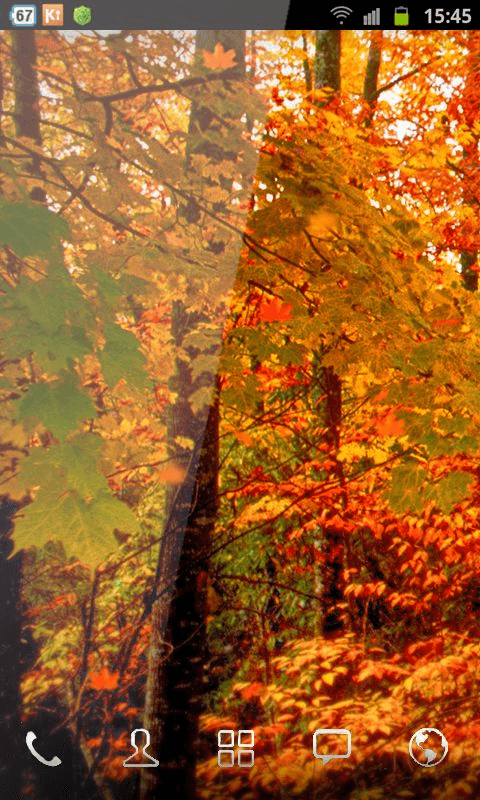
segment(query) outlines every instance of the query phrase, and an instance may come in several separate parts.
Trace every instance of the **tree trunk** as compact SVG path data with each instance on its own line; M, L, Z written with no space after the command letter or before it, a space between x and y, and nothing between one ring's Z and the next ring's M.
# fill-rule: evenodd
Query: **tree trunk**
M22 557L20 553L11 560L7 560L13 547L9 534L13 526L9 518L17 511L18 506L3 495L0 499L0 583L1 589L0 600L2 611L0 615L0 703L2 712L0 719L0 732L2 744L2 751L0 761L0 784L5 797L21 797L21 773L23 763L21 733L21 715L20 684L22 665L20 592Z
M194 380L192 376L192 362L200 356L208 356L213 364L221 343L221 331L210 337L211 345L197 345L205 331L211 330L212 315L202 311L189 311L181 300L174 304L172 318L172 340L183 356L176 359L176 373L171 386L178 397L171 410L168 434L170 456L186 477L169 499L167 519L161 543L157 573L157 599L153 602L152 623L144 717L144 727L150 731L153 747L160 761L158 769L141 770L140 800L153 800L160 792L177 800L192 800L196 795L195 775L198 723L203 701L206 642L206 616L205 609L209 554L217 509L219 408L215 372L207 370ZM221 133L222 123L217 112L199 100L192 103L186 161L187 172L193 154L202 154L215 163L235 161L239 152L228 151L217 141L208 140L209 132ZM231 78L237 80L245 75L245 31L198 31L196 39L196 59L201 60L203 51L213 52L217 44L235 52L235 66L231 71ZM191 396L201 387L210 391L213 400L208 410L192 411ZM188 222L195 224L200 214L192 201L183 210ZM194 440L193 452L178 444L186 439ZM224 189L229 179L219 176L219 183Z
M468 68L466 82L463 95L460 99L465 120L470 129L471 141L463 149L463 157L461 165L464 176L463 202L466 206L472 205L476 208L478 201L477 193L478 155L478 143L480 138L476 129L478 122L478 107L479 99L478 78L480 67L480 37L478 31L470 31L467 46L469 50L467 58ZM478 264L478 250L474 248L464 248L460 254L461 275L464 286L467 290L474 292L478 291L479 279L477 270Z
M339 92L341 87L341 38L340 31L332 30L326 31L316 30L316 41L314 75L315 85L315 89L330 89L334 95Z
M12 31L12 68L15 102L15 123L17 136L30 138L37 145L42 144L38 81L35 68L37 57L35 31L31 29ZM27 168L32 175L41 177L41 163L38 157L34 156ZM33 187L30 194L31 199L41 202L46 202L46 195L44 189L40 187Z
M378 95L378 78L381 62L383 30L372 30L371 35L370 44L363 88L363 97L369 107L369 112L366 121L367 128L371 126Z
M10 535L13 526L11 518L20 507L7 496L1 496L0 501L0 577L1 593L0 602L2 611L0 615L0 701L2 711L0 725L1 739L3 744L0 765L0 782L4 796L19 797L22 789L21 784L22 770L25 762L23 750L25 746L21 731L21 707L20 684L24 662L29 660L33 643L29 640L22 643L22 608L20 594L22 570L22 553L7 561L13 547ZM19 30L11 33L11 61L15 106L15 122L17 135L32 138L36 144L41 143L38 98L38 90L34 66L36 61L35 34L33 30ZM0 75L0 116L3 111L4 89L3 69Z
M344 600L344 584L343 577L345 550L342 530L327 525L315 541L324 554L320 567L324 573L314 575L314 587L321 596L322 623L316 626L317 630L321 629L324 635L333 635L343 628L344 622L339 606ZM336 458L340 443L340 431L342 415L342 389L341 380L332 366L322 366L323 351L314 356L314 370L318 376L318 383L322 399L317 413L320 413L325 431L325 439L330 448L330 458L336 465L337 478L341 483L343 479L343 470L341 462ZM340 31L316 31L316 45L314 71L315 89L331 89L331 95L316 101L319 106L326 106L340 90L341 80L341 40Z

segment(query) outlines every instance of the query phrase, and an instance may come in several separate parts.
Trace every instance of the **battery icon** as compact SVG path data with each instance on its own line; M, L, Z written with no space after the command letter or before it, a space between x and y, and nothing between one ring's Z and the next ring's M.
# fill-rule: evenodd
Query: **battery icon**
M36 25L36 5L13 5L10 11L9 17L14 27L32 27Z
M405 27L409 25L409 15L407 7L400 6L394 9L394 26Z

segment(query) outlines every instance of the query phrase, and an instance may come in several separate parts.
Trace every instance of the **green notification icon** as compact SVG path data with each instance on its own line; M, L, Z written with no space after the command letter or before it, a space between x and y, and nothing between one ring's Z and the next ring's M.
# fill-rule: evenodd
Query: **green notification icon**
M394 13L394 25L396 26L405 27L409 25L409 17L408 8L403 6L395 8Z
M73 18L76 24L84 26L91 22L91 10L89 7L83 6L76 7L73 12Z

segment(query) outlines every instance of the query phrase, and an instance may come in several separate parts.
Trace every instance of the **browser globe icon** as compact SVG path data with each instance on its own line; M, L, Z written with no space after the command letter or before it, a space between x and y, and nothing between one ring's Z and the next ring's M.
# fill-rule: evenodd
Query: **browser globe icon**
M418 766L425 767L434 767L441 763L445 758L448 752L448 742L442 732L435 728L421 728L412 735L409 745L409 752L411 757Z

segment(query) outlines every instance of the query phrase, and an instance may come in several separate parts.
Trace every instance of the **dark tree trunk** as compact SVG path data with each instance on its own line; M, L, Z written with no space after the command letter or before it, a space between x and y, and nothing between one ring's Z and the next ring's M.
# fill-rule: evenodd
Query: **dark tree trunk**
M331 30L327 31L317 30L316 35L315 66L314 73L315 89L327 88L331 89L333 93L339 93L341 86L341 72L340 67L341 45L341 40L340 31Z
M212 310L190 312L181 300L174 304L172 318L172 339L176 347L188 355L188 360L179 356L176 361L176 371L171 388L177 393L177 400L171 409L168 436L170 456L184 476L183 483L171 494L168 504L168 517L161 543L156 582L158 597L153 604L152 625L145 707L144 727L150 731L160 765L157 769L141 771L140 800L152 800L160 794L180 800L193 800L196 795L195 773L199 715L204 701L204 670L206 647L205 607L208 572L208 560L217 509L219 410L215 372L207 370L195 379L192 375L192 363L200 356L209 356L213 364L221 343L221 330L211 336ZM222 125L217 102L214 110L200 98L192 103L186 161L187 173L193 154L200 154L217 163L237 160L238 152L228 151L217 141L209 140L209 133L221 133ZM231 71L231 81L245 77L245 31L198 31L196 39L196 59L201 60L203 51L213 52L217 44L235 52L235 65ZM193 411L191 397L201 387L209 390L213 399L209 409ZM201 214L192 200L183 207L183 214L189 223L196 224ZM186 439L194 441L193 453L178 443ZM228 177L219 176L219 183L224 189L228 184ZM202 341L210 329L210 344L195 344Z
M17 136L29 138L38 146L42 143L40 114L39 91L35 66L37 57L35 31L31 29L12 31L12 68L15 102L15 123ZM34 156L27 166L28 171L34 176L42 177L40 157ZM30 197L39 202L45 203L46 197L44 189L39 186L34 186L30 192Z
M0 501L0 608L0 704L1 708L0 727L2 746L2 756L0 760L0 783L4 797L20 797L22 790L22 771L25 766L25 742L22 738L20 685L22 672L28 666L35 648L31 639L22 639L22 608L21 599L22 555L18 554L12 560L8 559L13 547L10 535L13 525L11 518L19 509L19 505L6 496L1 496ZM41 143L37 82L34 68L36 60L35 35L34 30L12 31L11 66L15 105L15 122L17 135L30 138L37 144ZM5 76L2 68L0 75L0 118L3 111ZM30 165L33 172L39 165Z
M0 781L3 797L21 797L21 771L23 766L21 734L21 721L20 684L23 656L21 642L21 626L22 618L19 598L20 592L22 558L20 553L11 560L7 560L13 548L10 533L12 529L11 516L18 510L18 506L6 497L0 497L0 602L1 606L0 623L0 737L2 744L0 763Z
M29 138L41 145L39 105L39 94L35 68L36 64L36 49L35 30L27 29L12 32L12 67L15 97L15 120L17 135Z
M340 606L344 600L344 562L345 554L344 531L326 524L317 540L317 545L323 553L322 565L324 574L314 576L315 590L321 597L321 624L315 626L326 636L334 635L343 628L344 622ZM325 431L325 440L330 450L330 460L334 462L336 475L339 482L343 483L343 467L337 456L340 443L340 435L342 415L342 387L341 380L332 366L325 367L322 363L324 352L319 352L314 359L314 370L317 375L322 400L316 413L320 413ZM340 31L316 31L316 44L314 74L316 89L331 89L330 97L316 101L318 106L327 106L340 90L341 82L341 40Z
M367 127L371 126L378 95L378 79L381 62L383 32L379 30L374 30L371 34L370 44L363 88L363 97L369 107L369 112L366 121Z
M462 115L470 130L471 141L463 147L463 156L461 166L463 173L463 201L465 205L477 207L478 201L477 185L478 163L478 143L480 138L476 129L478 122L478 107L479 99L478 79L480 67L479 38L478 31L469 31L467 47L469 51L466 59L468 65L466 82L463 95L459 101L463 109ZM478 264L478 248L465 248L460 253L460 261L462 281L465 288L469 291L475 292L479 289Z

